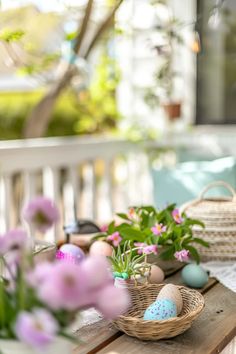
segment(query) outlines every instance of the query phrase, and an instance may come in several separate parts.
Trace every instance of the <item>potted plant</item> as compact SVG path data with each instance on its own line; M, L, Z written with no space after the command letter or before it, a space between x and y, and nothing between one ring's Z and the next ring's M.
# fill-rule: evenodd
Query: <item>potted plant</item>
M111 281L112 276L109 270L109 264L105 257L90 256L78 262L72 260L56 260L52 262L42 262L35 264L33 254L32 243L24 229L13 229L0 237L0 259L1 263L0 288L0 354L30 354L42 352L49 354L61 353L66 354L71 354L71 344L68 340L75 340L69 328L81 310L90 306L95 307L107 318L113 318L125 311L129 304L129 297L126 290L115 288ZM33 202L30 202L24 211L23 216L29 222L44 231L52 226L56 208L53 204L48 209L48 202L44 203L36 198ZM112 302L106 301L112 298Z
M139 254L157 254L163 260L171 260L175 259L181 262L188 261L191 257L198 263L200 260L200 256L194 245L199 244L208 248L207 242L193 236L192 228L195 224L204 228L204 224L198 220L191 219L184 214L181 215L174 203L161 210L157 210L152 206L130 207L127 213L118 213L117 215L122 221L118 224L113 220L108 226L106 232L101 233L96 237L111 243L115 248L119 245L122 249L127 241L130 241L130 248L136 247Z
M157 22L153 30L154 32L154 39L152 42L152 46L158 55L157 66L154 72L154 80L153 85L145 90L144 98L147 104L153 109L158 106L160 106L164 109L165 113L170 121L177 119L181 116L181 101L176 98L176 80L182 74L176 70L174 66L174 56L179 45L183 44L183 40L180 34L180 30L182 26L178 19L174 17L172 10L165 0L156 0L153 6L162 6L167 14L164 18L157 17ZM163 14L163 11L159 12Z
M150 274L151 265L146 262L146 254L136 254L135 250L136 251L140 249L136 247L134 248L131 247L131 242L127 240L124 244L122 248L118 245L118 247L113 249L113 253L112 256L108 257L112 265L112 269L115 282L115 286L120 287L127 287L139 284L142 284L146 282Z

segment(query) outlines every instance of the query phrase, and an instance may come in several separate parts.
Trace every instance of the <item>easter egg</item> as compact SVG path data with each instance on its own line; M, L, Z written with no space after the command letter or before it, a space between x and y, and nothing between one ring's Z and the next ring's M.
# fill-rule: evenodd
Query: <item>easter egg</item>
M202 288L208 281L208 275L206 271L200 266L196 264L187 264L183 269L181 273L182 279L184 283L188 286L195 288Z
M172 300L166 299L160 299L158 300L157 300L148 307L145 312L144 315L143 319L146 320L165 320L177 316L177 312L176 305Z
M151 264L151 269L149 278L149 282L153 284L158 284L163 282L165 276L163 270L159 267L158 266L153 264L152 266Z
M61 246L59 250L63 253L63 254L72 256L72 257L75 261L77 263L81 262L85 257L85 255L81 248L75 245L71 244L65 244Z
M111 256L113 251L113 250L112 246L108 244L108 243L104 241L98 241L100 240L96 241L91 245L89 253L91 254L89 255L94 255Z
M167 284L161 289L157 297L157 300L162 299L168 299L172 301L176 304L177 311L177 315L181 313L183 305L183 301L182 296L177 286L176 286L172 284Z

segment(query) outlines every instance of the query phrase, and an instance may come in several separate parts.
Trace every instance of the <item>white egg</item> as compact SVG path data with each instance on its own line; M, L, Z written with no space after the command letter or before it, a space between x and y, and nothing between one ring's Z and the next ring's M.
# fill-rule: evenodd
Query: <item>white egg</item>
M157 300L162 299L168 299L173 301L174 302L175 302L177 309L177 314L180 314L182 310L183 306L183 301L182 296L177 286L176 286L172 284L167 284L162 288L157 297Z

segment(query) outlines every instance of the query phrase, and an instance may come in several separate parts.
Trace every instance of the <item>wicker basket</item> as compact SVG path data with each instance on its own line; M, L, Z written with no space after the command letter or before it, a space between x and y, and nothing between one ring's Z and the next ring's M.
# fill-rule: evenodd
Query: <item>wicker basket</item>
M222 181L218 181L210 184L203 190L198 199L192 201L183 205L181 208L181 212L185 212L188 217L201 220L205 225L205 229L195 226L193 228L193 233L195 237L199 237L208 242L210 247L206 248L198 245L196 247L200 253L203 261L214 260L236 260L236 191L228 184ZM216 186L223 186L229 190L232 194L232 197L217 197L205 198L205 194L207 191Z
M178 286L183 299L183 308L180 315L177 317L166 320L143 320L144 313L148 306L155 301L158 294L161 289L165 284L152 284L139 286L128 289L131 295L132 305L126 314L118 317L113 323L118 329L124 332L129 336L136 337L142 340L155 340L174 337L182 333L191 327L193 320L197 318L204 306L204 298L199 292L182 286Z

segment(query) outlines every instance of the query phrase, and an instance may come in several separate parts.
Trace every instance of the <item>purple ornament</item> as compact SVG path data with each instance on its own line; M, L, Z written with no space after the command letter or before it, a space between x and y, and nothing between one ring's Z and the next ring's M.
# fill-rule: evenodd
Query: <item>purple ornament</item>
M58 252L57 260L58 259L62 259L74 261L74 263L80 263L85 257L85 255L81 248L75 245L71 244L65 244L61 246ZM64 253L64 258L63 256ZM60 258L59 256L60 254Z

